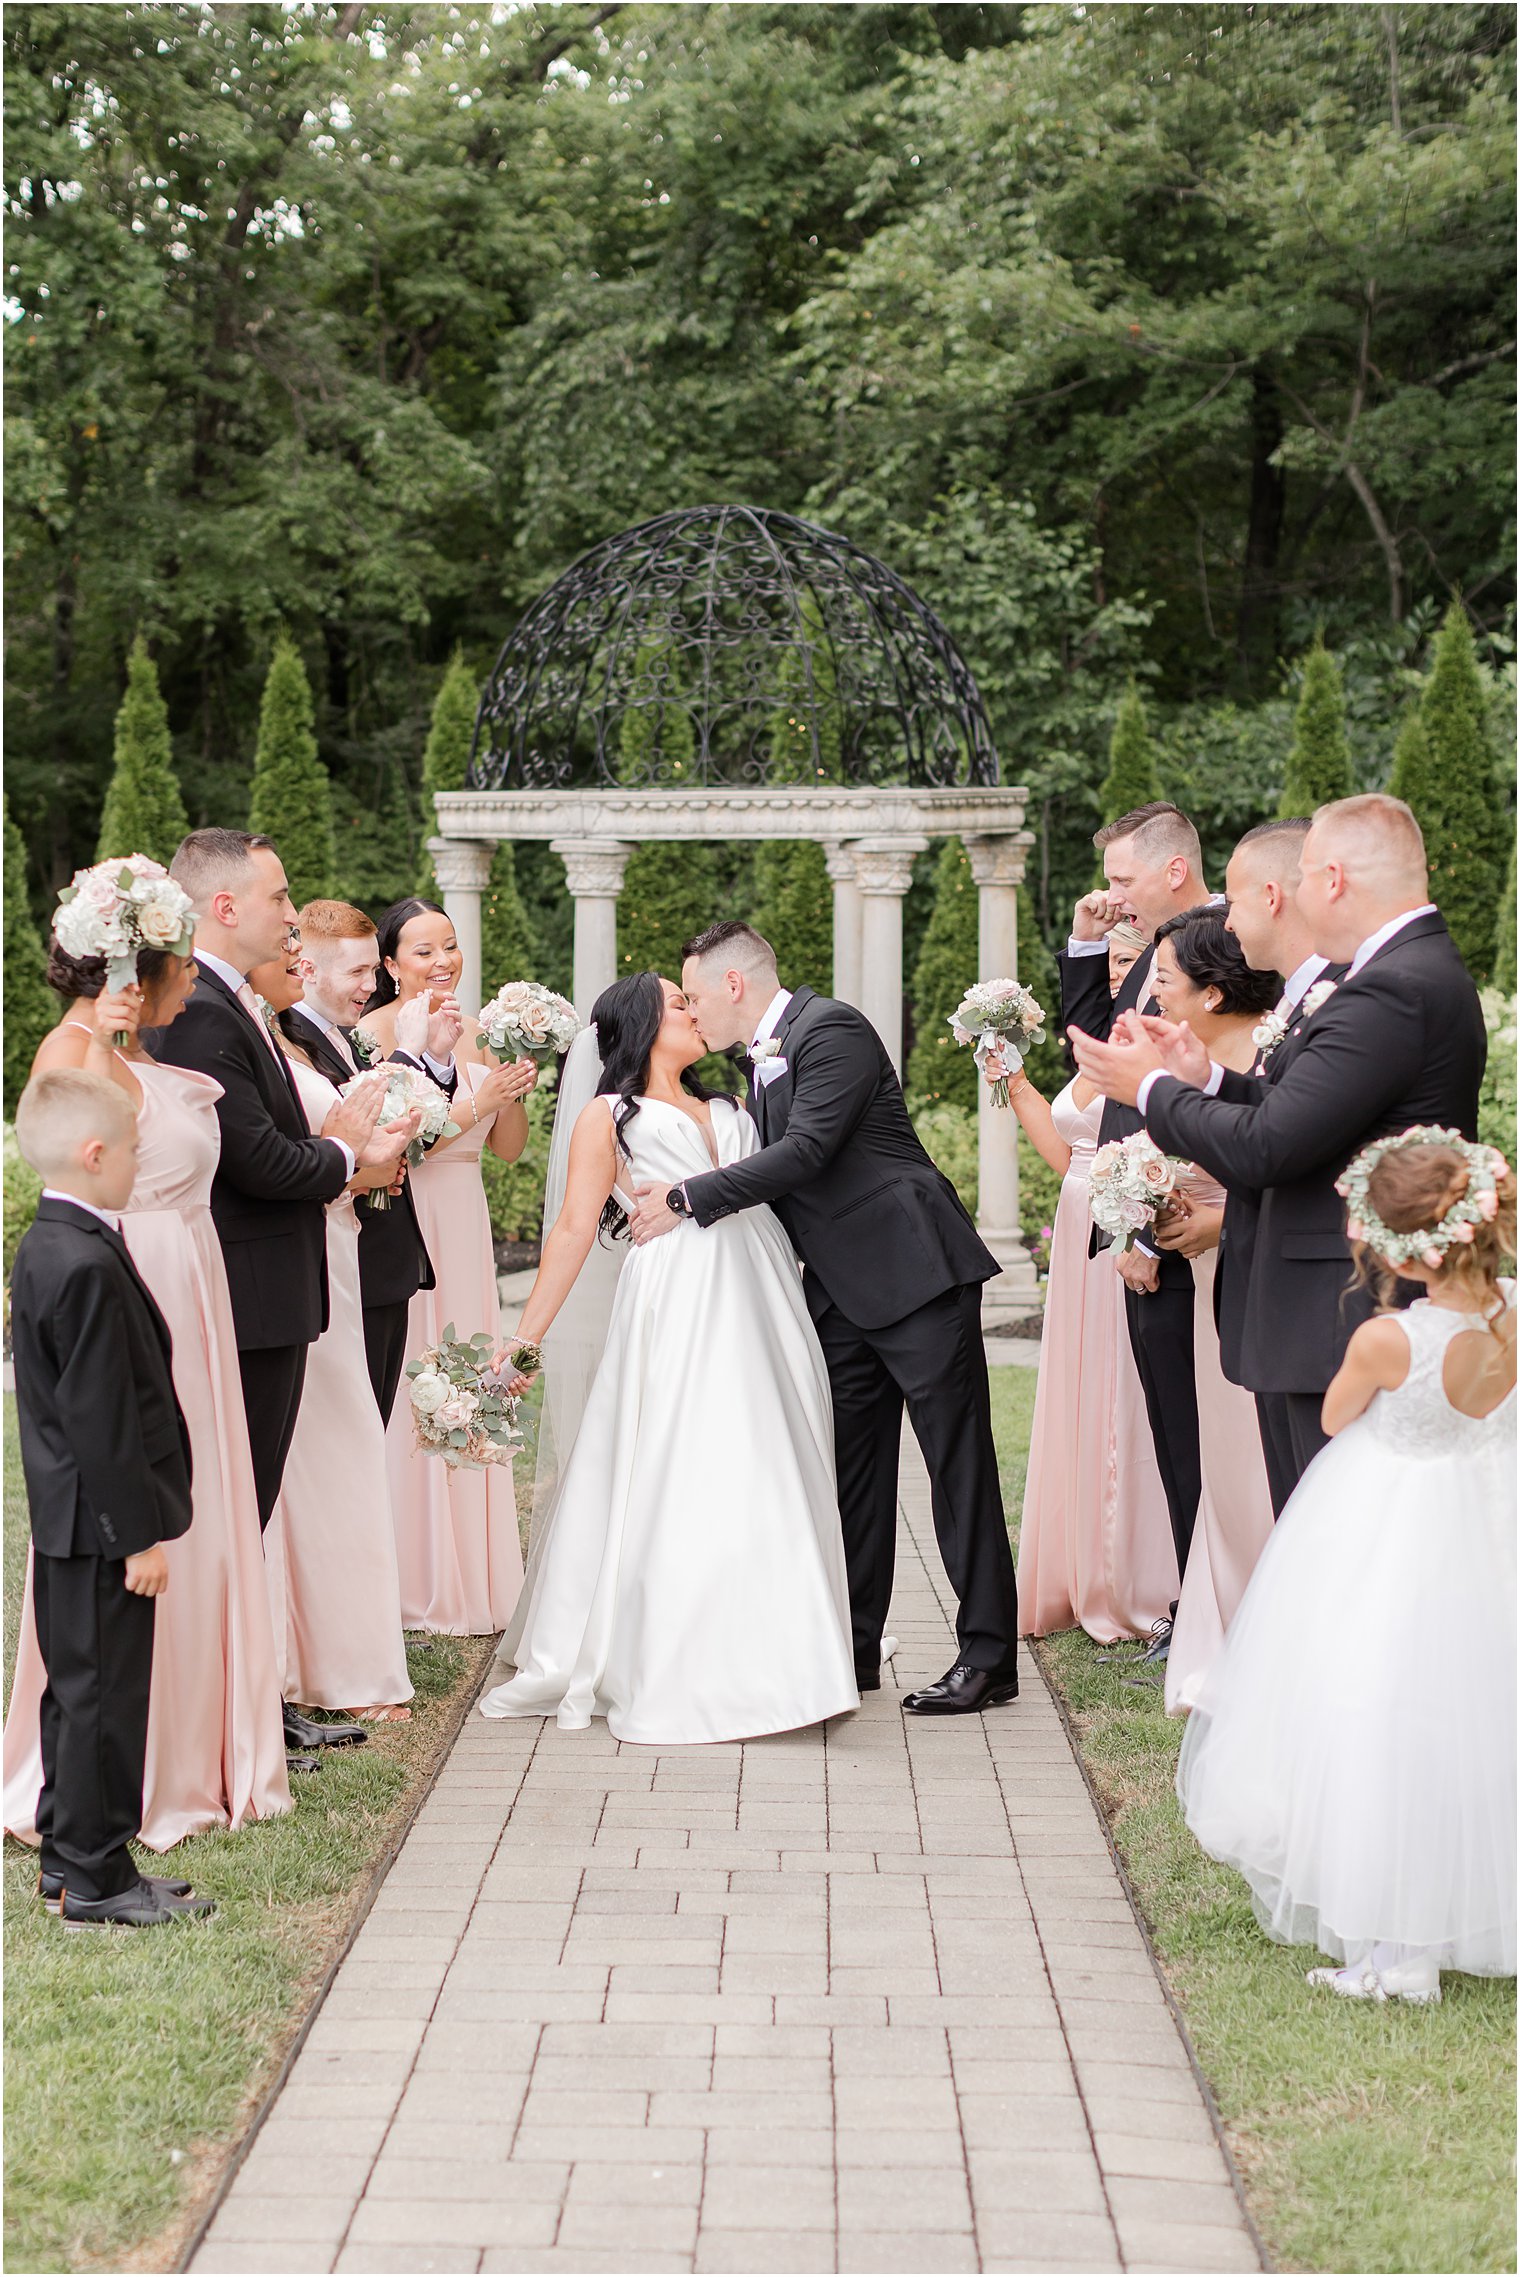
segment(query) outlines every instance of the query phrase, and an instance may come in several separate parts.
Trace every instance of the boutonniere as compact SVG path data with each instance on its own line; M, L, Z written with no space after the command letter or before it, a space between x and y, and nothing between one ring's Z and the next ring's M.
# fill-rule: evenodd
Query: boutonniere
M1267 1014L1252 1032L1252 1040L1259 1055L1264 1059L1270 1056L1286 1036L1288 1029L1287 1019L1281 1009L1277 1008Z
M361 1027L356 1026L349 1031L348 1040L351 1054L361 1071L366 1071L379 1063L382 1055L379 1044L371 1034Z
M781 1044L779 1038L772 1037L755 1043L751 1048L750 1056L753 1063L757 1064L778 1059L781 1053Z
M276 1015L272 1006L260 995L255 993L255 1002L262 1021L272 1036L278 1036Z
M1302 1017L1306 1019L1312 1017L1336 991L1336 983L1329 980L1321 980L1309 989L1304 997L1301 1009Z

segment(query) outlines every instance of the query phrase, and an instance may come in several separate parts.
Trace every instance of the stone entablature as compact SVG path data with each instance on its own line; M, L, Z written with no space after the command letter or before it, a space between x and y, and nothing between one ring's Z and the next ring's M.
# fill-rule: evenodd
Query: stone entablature
M660 790L466 791L436 795L439 828L448 839L595 839L639 843L652 841L812 839L821 842L858 839L994 836L1027 846L1033 839L1023 828L1028 792L1022 788L919 790L898 787L850 788L827 786L723 787Z

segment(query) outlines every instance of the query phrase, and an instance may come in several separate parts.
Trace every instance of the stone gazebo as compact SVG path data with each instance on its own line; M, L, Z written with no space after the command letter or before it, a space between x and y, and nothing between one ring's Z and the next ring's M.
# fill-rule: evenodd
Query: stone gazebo
M647 842L811 840L824 848L833 892L833 993L865 1012L902 1070L902 909L915 855L949 834L963 839L979 894L979 978L1017 972L1017 894L1031 835L1023 828L1026 791L998 786L998 764L975 681L942 624L899 577L841 537L784 514L737 505L673 512L610 540L581 558L528 610L500 654L480 705L468 790L436 798L441 836L429 842L437 877L464 956L463 1000L480 1002L480 904L497 840L546 839L563 859L574 906L574 999L582 1016L617 973L617 904L629 855ZM989 1312L1018 1313L1035 1303L1035 1273L1019 1238L1016 1120L982 1094L979 1110L978 1227L1004 1270L986 1292ZM692 926L724 913L694 909Z

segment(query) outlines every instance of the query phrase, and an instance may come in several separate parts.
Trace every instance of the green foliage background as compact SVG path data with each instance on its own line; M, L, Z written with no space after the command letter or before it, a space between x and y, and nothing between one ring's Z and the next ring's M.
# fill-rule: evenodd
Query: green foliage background
M167 866L188 828L186 810L174 768L168 715L146 641L139 635L134 641L127 661L127 686L115 724L113 767L102 810L96 860L104 860L139 852Z

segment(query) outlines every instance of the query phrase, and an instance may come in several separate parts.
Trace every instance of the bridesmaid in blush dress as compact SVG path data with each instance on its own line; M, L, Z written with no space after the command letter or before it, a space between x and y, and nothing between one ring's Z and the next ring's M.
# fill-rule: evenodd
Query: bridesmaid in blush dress
M340 1711L369 1723L409 1721L412 1689L407 1669L394 1532L390 1514L385 1437L366 1358L359 1272L359 1229L352 1190L347 1188L325 1207L330 1321L309 1351L302 1400L277 1502L265 1536L265 1554L284 1699L306 1706ZM282 1028L278 1036L291 1062L299 1098L313 1132L319 1134L339 1095ZM278 1016L301 1000L298 941L282 956L249 972L250 984ZM377 1183L372 1174L358 1173L361 1187Z
M121 1229L132 1259L172 1332L174 1386L189 1429L193 1467L193 1522L187 1534L166 1546L171 1577L156 1614L142 1841L158 1852L207 1829L230 1829L291 1809L278 1675L232 1316L221 1249L208 1204L221 1144L215 1106L221 1089L209 1076L157 1064L137 1042L138 1026L169 1024L194 985L194 961L147 949L139 955L140 984L106 995L103 959L72 959L54 943L48 978L68 1000L62 1020L39 1049L33 1071L71 1066L110 1076L138 1107L139 1170ZM30 1566L15 1677L4 1733L4 1824L14 1836L33 1843L41 1774L39 1713L44 1677L32 1622ZM120 1032L129 1039L119 1051L110 1039Z
M511 1618L522 1583L523 1563L511 1467L456 1471L417 1450L405 1382L387 1430L388 1469L400 1569L403 1617L407 1629L469 1635L499 1633ZM435 1271L435 1286L410 1300L408 1360L453 1326L458 1336L500 1333L494 1250L480 1166L484 1147L507 1163L521 1156L529 1128L522 1101L537 1082L537 1067L527 1058L503 1067L477 1046L469 1019L455 1052L454 1139L439 1141L410 1175L419 1226ZM436 1007L454 996L464 964L447 914L428 901L416 899L394 905L378 921L381 979L361 1027L388 1057L396 1047L396 1018L401 1009L426 995Z
M1165 1697L1168 1713L1183 1714L1195 1705L1274 1525L1254 1398L1223 1375L1212 1298L1225 1191L1196 1166L1190 1166L1179 1183L1178 1206L1156 1226L1157 1245L1189 1257L1195 1281L1194 1345L1203 1490L1166 1664ZM1254 1027L1277 1002L1281 984L1276 974L1253 972L1218 909L1205 908L1181 914L1158 933L1154 992L1167 1020L1187 1021L1217 1063L1247 1073L1255 1062Z

